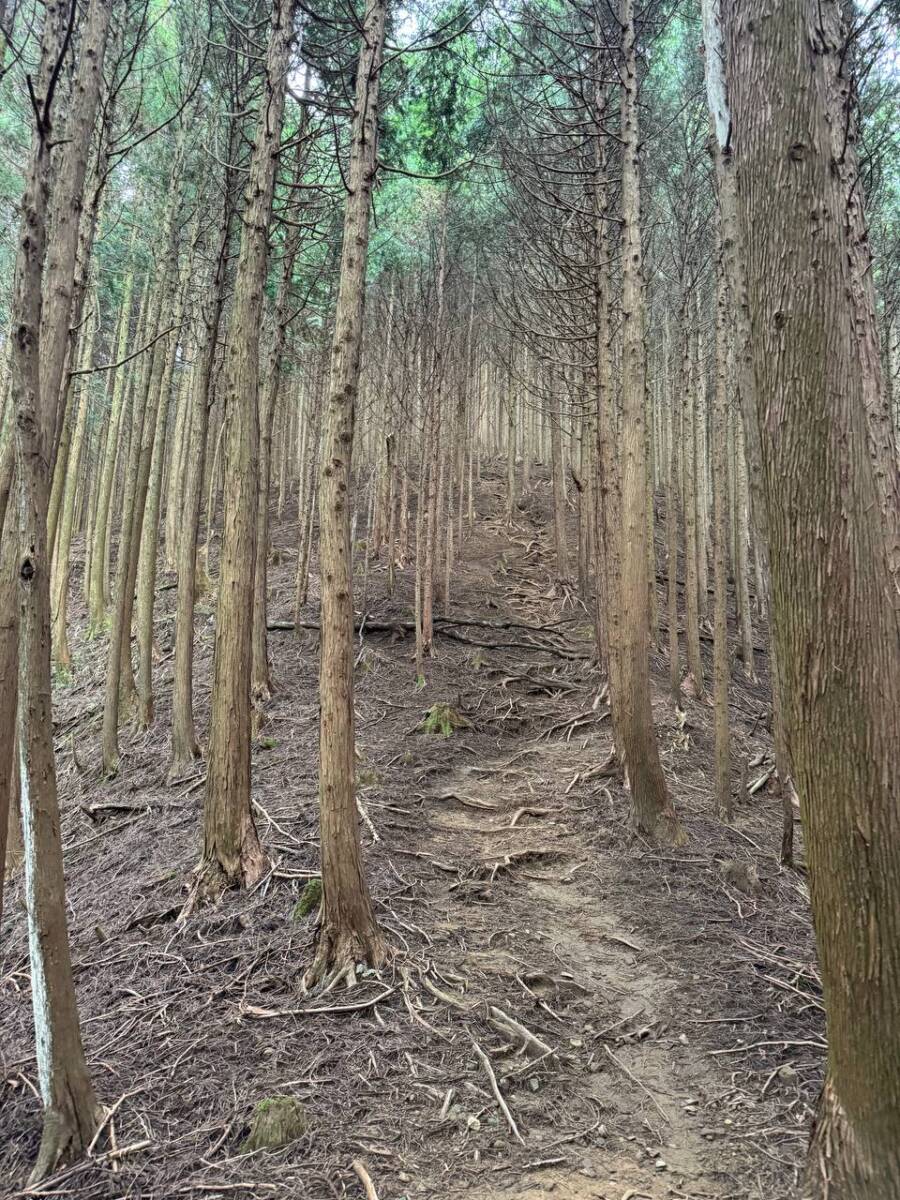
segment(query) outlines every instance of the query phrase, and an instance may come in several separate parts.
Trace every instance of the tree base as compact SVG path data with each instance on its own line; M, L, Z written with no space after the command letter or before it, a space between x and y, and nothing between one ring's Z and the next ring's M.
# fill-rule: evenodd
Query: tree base
M302 978L301 989L306 992L316 989L325 994L346 979L348 988L356 984L356 970L359 965L376 971L381 969L388 957L387 948L379 929L375 925L364 935L352 931L331 929L326 926L320 930L315 956L312 964Z
M227 867L216 857L205 856L195 869L188 897L179 915L178 922L184 922L199 905L217 904L227 890L234 888L249 888L255 885L264 874L268 866L268 860L258 841L255 847L241 853L234 867Z
M195 764L203 758L203 754L199 744L195 741L189 750L173 751L167 773L166 782L167 786L172 786L177 782L183 779L192 769Z
M102 777L106 780L113 780L118 774L120 763L120 756L117 748L113 751L103 746L102 755L102 766L101 771Z
M682 847L687 844L688 838L673 810L669 809L661 812L649 819L636 816L635 825L638 832L657 846Z
M36 1161L29 1177L29 1185L38 1184L56 1171L61 1164L80 1158L85 1152L96 1132L100 1119L90 1082L86 1081L79 1090L83 1094L77 1098L70 1089L65 1091L63 1101L45 1109L41 1141Z
M804 1200L900 1200L900 1142L891 1136L889 1130L882 1130L884 1140L876 1146L863 1146L840 1104L831 1081L826 1077L811 1137L808 1156Z

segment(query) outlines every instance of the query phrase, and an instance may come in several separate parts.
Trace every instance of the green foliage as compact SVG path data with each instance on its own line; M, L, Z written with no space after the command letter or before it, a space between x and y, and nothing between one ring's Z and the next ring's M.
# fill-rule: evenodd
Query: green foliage
M437 703L429 709L419 728L429 734L438 734L444 737L450 737L455 730L466 728L471 728L471 723L454 709L447 704Z

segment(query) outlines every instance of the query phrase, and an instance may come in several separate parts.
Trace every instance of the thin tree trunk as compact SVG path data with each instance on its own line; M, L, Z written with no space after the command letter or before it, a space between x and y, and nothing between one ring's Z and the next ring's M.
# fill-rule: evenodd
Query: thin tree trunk
M569 579L569 569L566 527L566 486L562 450L561 423L562 417L561 394L555 387L552 376L550 382L551 412L550 416L554 514L554 530L558 580L563 581Z
M727 520L727 431L728 409L727 382L727 341L728 311L727 292L721 250L718 246L716 266L716 336L715 341L716 363L713 435L714 601L714 673L715 785L716 809L725 821L732 820L730 741L728 691L730 673L727 637L727 583L726 560Z
M696 492L696 458L695 417L696 395L699 385L697 331L691 328L690 297L686 291L682 298L682 335L684 340L682 378L682 435L684 472L683 477L682 504L684 532L684 588L685 642L689 690L696 698L702 697L704 690L703 671L700 647L698 575L697 559L698 555Z
M142 527L156 431L156 423L166 356L166 338L160 338L150 350L140 394L135 396L131 436L124 490L123 517L119 539L115 578L115 596L107 665L102 733L102 753L104 774L112 777L119 769L118 733L121 713L133 707L136 693L131 655L131 627ZM178 153L173 171L170 205L164 224L169 252L165 262L172 262L176 240L176 202L182 157ZM157 329L171 298L171 267L161 264L161 307L154 324Z
M159 523L168 421L175 364L178 356L179 336L174 336L169 344L164 366L143 524L141 534L137 579L136 610L136 635L138 654L137 700L137 724L139 729L147 730L153 722L153 642L157 563L159 550ZM173 324L180 327L183 320L186 290L191 271L191 251L186 250L178 287Z
M180 778L201 754L193 719L193 681L194 613L198 583L197 554L204 475L206 466L210 403L218 337L226 296L226 269L234 211L231 187L226 179L226 194L212 289L211 307L204 317L205 330L203 347L189 394L185 399L186 444L189 448L177 555L178 589L176 603L172 706L172 744L168 775L170 781Z
M253 601L259 479L259 429L258 425L259 341L275 174L297 0L273 0L266 66L266 76L249 174L240 251L234 286L235 298L226 352L223 403L225 437L224 523L217 606L209 753L203 823L203 853L197 876L204 891L215 894L223 885L253 885L265 868L266 859L257 835L251 804L251 718L250 683Z
M115 479L116 462L121 440L123 405L126 387L126 372L120 368L114 375L111 403L99 487L97 516L95 522L89 588L89 632L94 635L105 625L109 591L108 548L111 504ZM126 276L117 338L115 342L115 361L120 361L125 356L128 340L134 279L133 266ZM139 339L143 331L143 322L138 318L136 332Z
M18 728L27 907L38 1077L44 1109L43 1137L31 1178L35 1183L54 1171L61 1159L82 1154L96 1128L97 1106L83 1051L77 1013L66 920L65 889L53 739L50 626L50 554L46 535L54 445L75 267L75 254L88 148L98 100L111 5L92 0L84 20L66 132L55 174L51 170L51 85L66 45L67 3L48 0L36 93L42 100L22 204L22 234L19 240L12 306L12 395L16 420L16 458L18 477L18 589L19 617ZM47 238L47 214L52 190L55 217Z
M282 264L282 273L274 310L274 328L262 391L259 419L259 486L256 523L257 554L255 559L251 665L251 693L254 704L260 705L270 698L273 688L267 652L267 633L266 629L269 533L269 499L271 475L273 424L281 390L282 362L287 342L287 326L290 318L289 305L294 266L300 246L300 226L295 224L288 232ZM302 141L295 150L294 183L301 182L303 161ZM304 108L298 137L303 138L307 122Z
M622 556L622 640L620 694L612 694L613 705L618 703L625 761L638 829L659 842L681 844L685 840L666 789L653 722L649 675L649 633L646 528L646 445L645 414L646 366L644 334L644 287L641 262L637 55L632 0L621 0L623 86L621 92L622 183L622 306L623 334L622 373L623 412L622 533L628 552Z
M51 576L52 647L54 660L64 670L71 666L71 658L67 635L67 606L69 585L71 545L75 515L75 501L81 460L84 446L89 396L87 381L83 378L74 384L78 398L61 508L56 551ZM89 368L93 355L95 325L93 321L84 339L81 361L82 368Z

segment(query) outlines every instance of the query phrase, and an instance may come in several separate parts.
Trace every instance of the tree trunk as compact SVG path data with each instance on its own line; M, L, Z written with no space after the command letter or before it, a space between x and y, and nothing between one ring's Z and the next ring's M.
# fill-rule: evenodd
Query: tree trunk
M645 398L646 385L645 310L640 227L640 182L637 63L633 0L621 0L622 47L621 133L622 145L622 309L623 333L622 370L623 426L621 443L622 463L622 533L627 552L622 555L621 691L611 699L618 703L624 755L638 829L647 836L664 843L682 844L685 840L666 789L653 721L649 674L649 629L646 532L646 453Z
M700 648L697 515L696 496L696 456L695 417L696 395L700 385L697 339L698 334L691 321L691 296L685 291L682 297L681 315L683 344L682 373L682 426L683 474L682 503L684 534L684 604L685 644L688 675L688 692L697 698L702 698L704 689L702 660Z
M89 386L84 377L72 382L77 398L75 418L63 492L55 557L51 574L52 646L54 659L61 668L68 669L72 663L67 636L67 608L70 567L70 554L75 514L76 492L84 443L89 401ZM96 314L91 316L91 325L85 336L80 366L89 369L93 355Z
M77 1014L66 921L65 890L54 750L51 696L50 571L47 523L61 385L75 269L75 252L88 146L98 100L110 5L102 0L92 0L85 17L67 127L55 173L51 169L52 80L66 47L67 3L48 0L37 88L39 115L22 204L22 229L17 254L12 310L12 393L16 422L16 459L18 478L18 587L19 621L18 728L25 876L38 1075L44 1110L43 1136L31 1180L35 1183L54 1171L63 1157L77 1156L86 1148L96 1128L97 1107L84 1056ZM52 190L55 218L47 239L47 214Z
M204 809L204 846L198 877L203 889L215 894L222 886L251 885L260 877L266 862L254 825L251 798L251 720L250 687L253 600L259 479L259 428L258 424L259 342L277 154L282 125L287 71L290 61L296 0L273 0L265 84L249 172L240 251L234 286L235 298L225 360L223 398L225 450L224 523L217 608L208 769Z
M271 475L273 424L280 394L282 363L287 342L287 328L290 317L289 306L295 261L300 247L300 225L294 224L287 234L282 265L282 273L274 310L274 328L263 385L259 419L259 486L256 523L257 554L255 559L251 665L251 693L255 704L261 704L271 696L273 687L268 659L266 627L269 531L269 498ZM303 141L295 150L294 183L301 183L303 162ZM304 138L307 120L305 107L297 137Z
M554 515L554 530L558 580L563 581L569 579L569 570L566 525L566 486L562 450L561 423L562 418L561 405L561 393L555 388L552 376L550 382L551 416L550 414Z
M323 893L322 919L316 956L306 978L307 984L346 973L350 978L359 960L377 968L384 958L384 945L374 914L363 869L355 794L354 682L353 677L354 623L349 495L356 400L359 381L371 199L376 169L378 98L388 0L367 0L357 73L343 241L328 398L325 413L320 490L320 571L322 592L320 668L320 826Z
M107 665L102 732L103 772L110 777L119 770L118 732L122 710L129 711L134 707L136 696L131 651L131 634L140 545L167 351L165 338L159 338L149 351L139 394L135 395L130 444L124 481L123 516L120 531L115 575L114 604ZM173 273L169 264L174 257L176 240L176 217L175 200L179 190L177 182L181 164L177 159L173 174L170 207L165 221L167 254L161 267L161 307L154 324L157 331L171 300Z
M123 408L126 386L126 372L120 369L114 373L112 397L99 485L97 514L94 527L89 586L89 632L94 635L101 630L106 620L106 610L109 599L109 573L108 554L110 511L115 479L115 469L121 438ZM117 338L114 344L115 362L120 361L125 355L128 343L134 275L133 266L126 276ZM141 337L142 321L137 319L137 336Z
M850 284L852 258L845 221L846 197L832 142L835 78L845 63L838 3L786 0L774 13L764 0L737 0L728 10L727 44L741 223L745 247L773 589L772 601L784 710L807 847L812 905L823 979L829 1038L827 1076L811 1145L807 1190L811 1196L845 1200L894 1200L900 1193L900 824L896 800L900 790L900 642L889 543L881 523L871 518L884 502L867 442L868 363L859 354Z
M716 274L715 391L712 440L713 459L714 589L714 666L713 675L715 743L715 797L717 813L726 821L732 820L730 741L728 694L730 674L727 634L727 582L726 559L727 521L727 431L728 409L727 382L727 339L728 317L727 289L721 250L718 245L716 259Z
M676 411L677 400L674 393L669 396L667 405L668 439L666 494L667 593L667 607L669 666L669 687L673 706L678 707L681 701L681 674L678 629L678 480L676 438L678 423Z
M170 781L180 778L200 755L200 747L195 732L193 710L194 613L197 589L197 552L204 477L207 458L208 429L214 366L220 325L226 297L226 269L234 211L231 190L226 179L225 197L210 309L204 315L205 331L202 351L185 405L187 475L184 484L180 534L177 550L178 589L176 603L172 706L172 743L168 777Z

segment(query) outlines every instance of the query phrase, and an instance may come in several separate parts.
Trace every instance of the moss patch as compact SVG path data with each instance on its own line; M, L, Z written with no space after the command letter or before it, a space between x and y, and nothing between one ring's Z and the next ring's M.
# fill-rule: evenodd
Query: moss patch
M250 1131L242 1146L244 1153L263 1149L274 1150L287 1145L301 1137L308 1129L308 1121L302 1104L292 1097L275 1097L260 1101L255 1107L250 1124Z
M321 878L316 877L307 882L299 899L295 905L292 914L292 920L297 921L303 919L319 908L322 898L322 883Z

